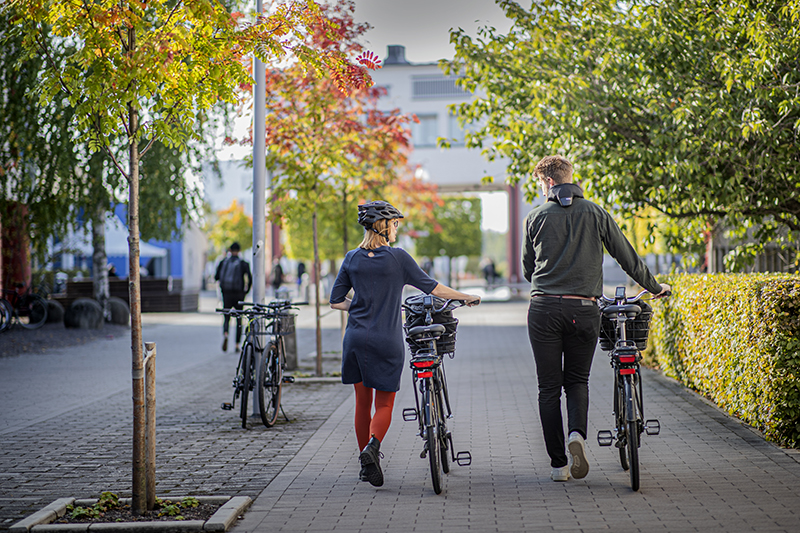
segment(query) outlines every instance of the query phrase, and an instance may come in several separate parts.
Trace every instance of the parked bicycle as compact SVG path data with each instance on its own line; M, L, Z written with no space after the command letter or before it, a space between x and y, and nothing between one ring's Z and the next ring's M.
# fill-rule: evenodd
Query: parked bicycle
M458 320L452 316L452 310L465 305L464 301L445 300L429 295L415 295L406 299L403 305L406 313L404 328L407 342L411 352L410 366L412 373L416 407L403 409L404 421L419 421L419 436L424 440L424 447L420 457L429 459L434 492L439 495L442 490L442 473L450 473L450 459L461 467L471 465L471 455L469 451L454 452L452 435L447 426L447 420L453 417L444 368L444 355L455 356L455 338Z
M42 296L32 291L30 287L26 289L21 284L15 289L3 289L0 303L6 310L0 314L6 315L10 315L9 319L3 322L0 326L0 331L9 327L12 323L16 323L27 329L37 329L43 326L47 319L47 302Z
M306 303L294 303L288 300L275 300L267 304L239 302L247 308L241 310L231 309L217 309L217 312L227 314L233 318L245 321L245 338L241 349L236 372L233 382L234 392L232 403L222 403L221 408L225 410L233 410L238 398L240 402L240 413L243 429L247 427L249 394L252 390L256 395L256 401L261 419L266 427L272 427L277 421L278 413L282 411L281 400L282 384L294 382L294 377L284 375L286 363L285 347L283 336L294 332L294 315L288 311Z
M618 449L620 462L623 469L629 471L632 490L638 491L640 483L639 452L642 434L655 435L660 434L660 422L655 419L645 419L642 388L642 379L640 370L641 350L645 350L649 329L649 323L652 313L651 307L641 298L649 292L642 291L632 298L627 298L625 286L617 287L614 298L603 296L600 302L602 314L602 323L600 335L600 349L610 351L610 363L612 367L614 379L613 392L613 409L615 430L599 430L597 437L599 446L610 446L613 442Z

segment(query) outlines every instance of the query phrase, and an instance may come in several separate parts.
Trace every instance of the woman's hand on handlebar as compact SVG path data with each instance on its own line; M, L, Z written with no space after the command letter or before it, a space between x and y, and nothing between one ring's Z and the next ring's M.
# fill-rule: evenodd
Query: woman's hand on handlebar
M469 298L464 299L465 304L470 307L479 305L481 301L481 300L480 296L474 295L469 295L468 294Z

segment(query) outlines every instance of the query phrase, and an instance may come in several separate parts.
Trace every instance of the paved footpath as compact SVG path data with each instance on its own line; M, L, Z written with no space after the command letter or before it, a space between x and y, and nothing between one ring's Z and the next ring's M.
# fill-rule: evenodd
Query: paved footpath
M229 401L235 357L219 351L219 317L205 314L146 315L145 338L158 342L158 441L157 490L160 495L248 495L257 500L233 531L548 531L552 530L679 531L800 531L800 459L796 452L781 450L692 393L653 372L644 373L647 416L661 419L662 435L645 437L641 451L641 490L634 494L613 448L598 448L592 435L610 426L611 377L605 353L598 352L592 376L588 456L592 467L587 479L552 483L536 409L535 373L525 326L525 304L488 304L458 311L460 321L456 359L446 362L455 416L451 425L456 449L472 451L472 467L453 466L441 495L434 495L415 422L403 422L399 412L414 403L407 370L396 404L395 420L383 446L386 483L380 490L359 481L350 387L328 383L309 383L287 386L283 404L292 421L267 429L257 423L242 431L235 413L219 410L220 401ZM0 530L61 496L91 497L110 489L129 496L130 476L130 338L114 338L31 356L0 359ZM299 321L298 345L301 357L313 350L313 319ZM337 352L337 318L330 314L325 321L324 352ZM336 354L324 354L327 368L336 367Z
M90 498L108 490L130 497L132 425L130 331L112 330L116 335L79 346L55 347L47 352L0 358L0 531L60 497ZM157 342L157 494L162 497L186 495L243 495L255 498L287 464L340 404L350 397L350 390L341 384L316 382L312 379L284 387L283 404L290 423L281 418L273 428L266 428L255 418L247 431L242 429L238 411L223 411L219 407L222 402L230 402L237 359L231 348L226 354L221 351L221 317L212 313L144 314L144 339ZM310 310L304 307L302 320L298 320L298 348L304 373L314 373L314 321ZM330 315L324 331L324 351L341 349L337 316ZM324 354L325 370L338 369L339 355Z
M542 531L800 531L800 454L768 444L760 436L693 393L649 370L643 375L647 417L661 419L661 435L644 437L641 452L641 489L631 492L628 474L621 469L615 448L599 448L594 438L597 430L611 428L611 372L605 352L597 351L592 377L588 453L591 469L587 478L558 484L549 479L550 470L538 421L535 372L524 324L526 306L518 304L486 304L478 308L460 310L456 358L446 363L455 416L451 425L456 451L470 449L474 460L470 467L453 466L440 496L432 491L427 461L418 457L422 447L415 422L403 422L399 411L414 404L407 374L396 402L395 419L383 446L386 483L378 489L358 480L357 450L352 425L353 401L344 402L268 486L233 531L237 533L261 531L337 531L360 532L392 531L513 532Z

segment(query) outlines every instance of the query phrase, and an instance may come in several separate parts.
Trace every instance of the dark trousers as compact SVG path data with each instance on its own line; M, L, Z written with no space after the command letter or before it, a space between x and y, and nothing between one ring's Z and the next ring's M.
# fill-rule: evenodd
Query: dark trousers
M591 366L600 328L600 312L595 301L541 296L532 298L528 316L528 331L536 366L539 391L538 402L546 448L553 468L566 466L568 462L566 452L561 407L561 393L562 387L566 395L568 432L577 431L585 438L587 433L588 403L588 383Z
M244 300L246 294L241 292L235 291L237 292L222 292L223 300L223 306L225 309L234 308L239 310L243 309L243 306L237 303ZM236 318L236 335L235 339L236 345L240 343L242 328L241 318ZM223 324L223 332L226 336L229 330L230 316L228 315L224 315Z

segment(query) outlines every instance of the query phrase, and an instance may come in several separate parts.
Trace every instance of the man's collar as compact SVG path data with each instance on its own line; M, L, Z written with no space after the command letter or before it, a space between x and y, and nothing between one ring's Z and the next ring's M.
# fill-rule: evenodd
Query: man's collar
M564 183L566 184L561 184L551 187L548 194L547 201L553 201L565 208L571 206L574 198L583 198L583 191L579 186L572 183Z

